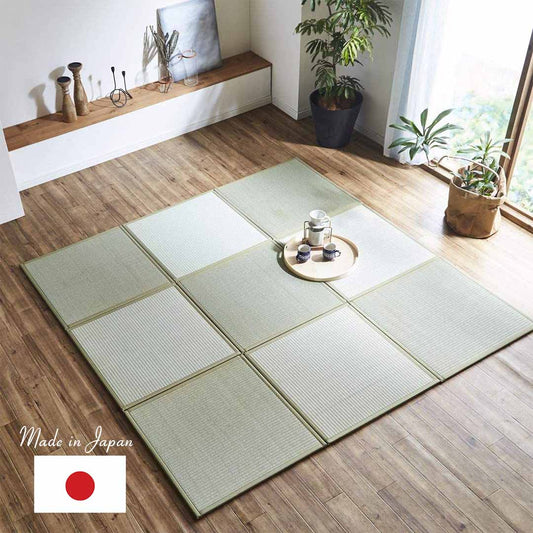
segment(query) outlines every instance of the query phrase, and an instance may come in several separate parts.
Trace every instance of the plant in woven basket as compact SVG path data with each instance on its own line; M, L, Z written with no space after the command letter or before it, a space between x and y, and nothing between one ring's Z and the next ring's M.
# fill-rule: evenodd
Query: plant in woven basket
M500 147L511 139L493 140L489 132L485 133L480 139L457 151L455 155L449 155L449 133L460 128L451 122L441 123L453 111L449 109L442 112L428 125L428 110L424 109L420 117L420 125L405 117L400 117L401 123L389 126L407 133L390 144L389 148L400 148L399 152L408 151L411 161L419 154L424 153L428 166L439 166L442 160L446 158L466 161L469 165L452 172L453 176L450 181L448 203L445 213L446 222L457 234L477 238L487 238L497 232L501 221L500 207L506 200L506 180L505 173L499 164L500 157L509 157ZM438 160L434 160L435 150L446 152Z
M407 150L412 161L419 153L424 153L428 166L438 166L444 158L456 159L468 162L470 166L451 172L462 181L460 187L484 196L494 196L498 191L500 167L499 162L501 157L509 157L501 148L503 144L510 141L510 139L492 139L490 132L486 132L480 139L457 151L457 155L443 154L437 162L433 158L436 150L449 150L449 133L463 128L449 122L442 123L446 117L452 113L453 109L447 109L438 114L432 122L428 124L428 108L421 113L419 125L406 117L400 116L401 123L389 125L389 127L406 132L408 136L400 137L390 144L389 148L400 148L398 154Z
M356 95L362 88L358 79L348 75L339 75L337 69L340 65L346 67L361 64L359 57L364 52L371 54L373 49L372 39L376 33L386 37L390 36L389 28L392 22L392 18L389 7L379 0L309 0L312 12L323 3L327 8L329 14L323 18L303 20L295 29L298 34L316 36L306 44L306 51L311 57L316 78L315 86L321 94L320 105L329 109L342 109L350 106ZM308 0L302 0L302 5L306 4Z
M457 151L458 154L464 154L473 164L459 172L453 174L462 180L462 188L486 196L491 196L496 193L498 185L498 175L501 169L499 162L502 157L508 159L509 155L501 148L504 144L511 141L511 139L492 139L490 132L488 130L480 139L466 147Z
M179 37L179 33L177 30L173 30L172 34L166 33L164 35L160 32L155 30L153 26L150 26L150 28L159 57L161 65L164 67L165 76L163 77L172 79L169 66L172 60L179 55L175 53Z

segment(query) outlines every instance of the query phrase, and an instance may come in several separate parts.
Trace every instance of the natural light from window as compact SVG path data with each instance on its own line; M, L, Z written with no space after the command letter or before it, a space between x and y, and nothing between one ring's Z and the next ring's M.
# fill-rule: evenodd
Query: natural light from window
M465 129L453 137L453 148L458 148L479 137L489 129L495 138L504 138L509 120L532 30L533 14L533 0L508 0L503 8L501 2L492 0L449 0L449 13L446 18L450 22L443 26L441 56L438 61L437 72L439 86L431 103L434 110L450 107L457 108L452 119ZM508 199L533 213L533 119L529 121L509 193Z

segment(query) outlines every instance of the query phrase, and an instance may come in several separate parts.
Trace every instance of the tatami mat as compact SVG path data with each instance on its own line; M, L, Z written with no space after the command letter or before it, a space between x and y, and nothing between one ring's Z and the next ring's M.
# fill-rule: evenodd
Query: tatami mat
M267 238L251 224L212 192L210 192L130 223L127 227L143 245L172 275L176 279L241 251L263 241Z
M125 412L196 514L201 515L348 432L509 343L533 329L532 321L432 254L303 163L294 159L183 203L26 263L25 271ZM358 265L350 277L327 284L305 281L286 271L279 247L263 233L279 239L301 231L311 209L324 209L333 219L333 231L354 241L359 249ZM172 274L178 286L173 285L163 269ZM244 349L249 360L236 352Z
M436 383L438 380L397 347L349 306L345 306L288 333L248 353L250 358L320 433L326 441L331 442Z
M204 513L319 448L322 444L246 362L238 356L168 391L129 410L129 414L156 455L194 508L197 514Z
M335 307L341 304L342 300L338 297L324 284L308 282L289 274L282 265L279 248L272 243L267 242L182 279L181 284L206 313L241 347L250 348Z
M434 260L354 300L354 305L392 338L398 342L417 359L442 378L448 377L532 330L533 324L529 319L444 261Z
M433 254L382 218L364 206L360 206L333 217L332 224L334 233L347 237L358 246L359 254L356 268L351 275L345 278L331 282L332 286L346 298L350 299L375 286L403 273L432 258Z
M221 187L218 192L232 204L273 237L280 238L303 227L303 222L308 218L308 213L314 209L322 209L332 216L358 204L359 202L299 160L294 159Z
M130 405L167 387L236 353L236 351L182 294L173 286L73 329L72 333L92 364L104 379L122 407Z
M67 325L77 322L169 283L168 279L162 272L131 239L120 227L108 231L28 262L24 265L33 282L42 292L56 312Z

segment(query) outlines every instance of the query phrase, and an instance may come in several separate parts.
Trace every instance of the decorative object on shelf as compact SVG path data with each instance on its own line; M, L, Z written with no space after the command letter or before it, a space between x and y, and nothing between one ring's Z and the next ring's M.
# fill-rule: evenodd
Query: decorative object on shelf
M390 144L389 148L400 148L399 153L407 151L412 162L419 155L424 154L427 165L431 167L438 167L444 158L466 161L469 165L451 172L448 206L445 212L445 216L448 226L460 235L477 238L487 238L498 231L501 221L500 206L506 201L506 176L499 163L501 159L510 157L501 149L504 144L512 141L512 139L492 139L490 132L486 132L480 139L457 151L457 154L464 154L470 157L466 157L445 153L435 163L433 158L435 150L448 151L448 133L462 128L452 123L441 123L454 109L441 111L432 122L428 124L428 108L420 114L420 125L405 117L400 117L401 123L389 125L391 128L407 132L408 137L401 137Z
M124 91L129 99L133 99L133 97L130 93L127 88L126 81L126 72L124 69L121 73L123 78L124 86Z
M324 210L316 209L310 212L309 215L310 220L304 222L304 232L303 241L308 243L311 247L319 247L323 246L325 239L329 238L331 241L332 230L331 221Z
M183 60L185 76L183 81L185 86L194 86L198 84L198 58L197 53L193 48L188 50L184 50L181 55Z
M222 64L214 0L186 0L157 10L159 26L163 33L169 33L176 27L180 33L180 50L195 50L197 55L197 70L199 74L221 66ZM186 77L184 61L172 61L169 66L174 81L180 81Z
M153 26L150 26L150 30L152 34L155 46L158 52L162 74L159 81L159 87L161 92L167 93L175 80L170 69L171 62L176 59L180 62L181 58L180 53L175 53L180 33L174 29L171 34L167 32L163 34L155 30Z
M81 79L80 72L83 66L82 62L70 62L67 67L72 72L74 81L74 91L73 91L76 110L78 116L83 116L89 114L89 107L87 95L82 83Z
M117 88L115 73L115 67L112 65L111 70L113 78L114 87L112 91L110 92L109 97L114 106L120 108L126 105L128 100L133 98L129 92L126 87L126 72L122 70L122 74L124 82L124 89L120 88Z
M57 78L57 83L61 88L63 92L62 109L63 121L69 123L75 122L77 119L77 115L75 106L73 101L70 95L70 88L71 78L67 76L62 76Z
M359 254L358 247L350 240L344 237L337 235L333 235L335 242L332 248L334 250L336 259L330 260L324 256L324 252L325 248L331 246L328 244L324 247L310 247L310 258L303 263L298 259L300 246L307 244L303 243L300 237L296 237L292 239L284 246L283 255L283 260L285 265L291 273L303 279L310 281L331 281L345 277L352 273L356 267Z
M363 100L362 87L357 78L336 71L338 67L352 67L357 64L361 65L360 56L366 52L372 57L373 44L372 40L375 35L389 37L392 18L389 7L379 0L309 0L311 12L324 3L329 13L324 17L305 20L298 24L294 31L305 36L313 36L306 44L306 52L310 55L316 77L315 85L316 89L310 96L310 102L318 144L330 148L339 148L349 143ZM301 4L306 4L308 0L302 0Z

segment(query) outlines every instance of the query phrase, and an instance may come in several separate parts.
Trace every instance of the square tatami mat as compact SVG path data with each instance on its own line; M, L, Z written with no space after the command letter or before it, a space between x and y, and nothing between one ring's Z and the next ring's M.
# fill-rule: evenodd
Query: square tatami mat
M139 241L176 279L241 251L265 240L265 236L214 193L210 192L130 223L126 227Z
M345 306L300 327L248 353L249 357L263 372L267 377L329 443L435 384L438 380L396 346L349 306Z
M352 274L345 278L329 283L347 299L351 299L361 293L405 272L434 257L430 252L385 220L366 207L361 205L336 216L331 220L334 233L349 238L357 245L359 252L356 267Z
M354 305L383 331L407 350L410 354L443 379L448 377L533 330L533 322L449 264L441 260L433 260L410 272L377 288L354 300Z
M307 427L251 367L241 357L236 357L155 397L127 411L144 439L198 516L204 513L321 447L321 443Z
M213 365L237 352L187 299L174 287L170 287L112 312L99 318L72 329L72 334L93 366L105 381L122 408L126 407L158 392L169 386Z
M218 192L234 206L270 235L276 238L281 238L304 227L303 222L308 219L308 213L314 209L322 209L332 216L358 204L358 201L296 158L284 163L221 187Z
M271 242L266 242L182 279L181 284L196 302L221 328L231 339L241 347L247 349L252 347L342 304L342 300L326 285L319 283L311 283L296 277L286 271L280 257L280 248Z
M121 228L115 228L25 263L24 268L34 283L66 325L70 325L169 283L168 279L161 271Z

